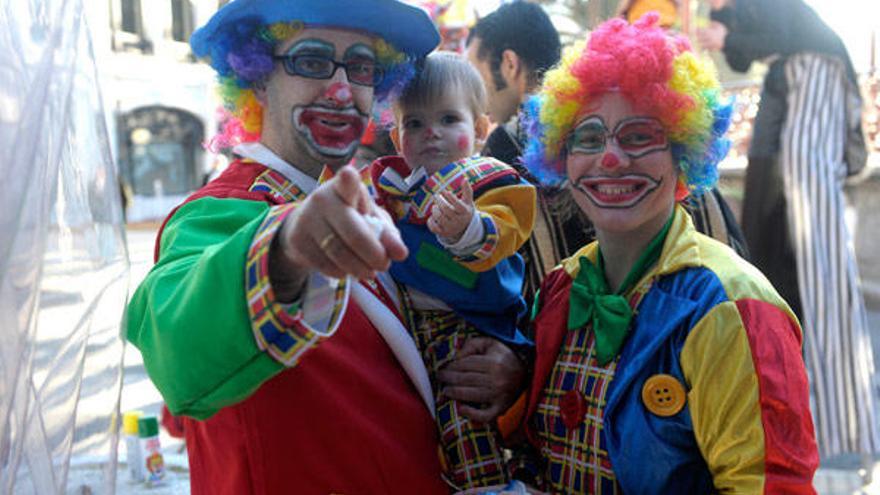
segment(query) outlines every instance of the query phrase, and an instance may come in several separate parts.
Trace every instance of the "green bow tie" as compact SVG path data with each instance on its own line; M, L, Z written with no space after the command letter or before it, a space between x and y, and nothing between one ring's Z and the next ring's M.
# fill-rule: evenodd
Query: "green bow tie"
M605 365L616 357L626 337L633 314L632 308L622 295L611 294L604 277L593 263L586 257L580 257L580 268L577 278L573 281L569 297L570 308L568 322L568 330L578 329L591 322L595 338L595 356L600 365Z
M663 244L675 217L674 213L649 244L631 269L617 293L613 293L608 286L604 274L604 263L600 249L597 254L598 267L586 257L579 258L580 270L570 289L569 298L570 308L568 322L568 330L579 329L591 321L595 338L595 356L600 365L604 366L617 356L626 338L634 312L624 295L642 278L661 256Z

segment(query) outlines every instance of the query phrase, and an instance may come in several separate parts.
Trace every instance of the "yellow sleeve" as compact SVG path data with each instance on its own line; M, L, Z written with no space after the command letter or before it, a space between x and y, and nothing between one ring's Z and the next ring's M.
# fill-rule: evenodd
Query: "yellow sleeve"
M721 493L740 493L747 494L764 493L765 471L765 442L759 394L759 384L746 332L735 302L725 302L712 309L691 331L681 353L681 367L689 387L687 398L697 443L712 475L715 487Z
M485 239L483 245L466 260L459 260L472 271L481 272L490 270L500 261L514 254L525 242L531 234L534 226L536 203L536 191L534 186L524 184L501 187L488 190L475 200L475 206L482 218L485 231Z

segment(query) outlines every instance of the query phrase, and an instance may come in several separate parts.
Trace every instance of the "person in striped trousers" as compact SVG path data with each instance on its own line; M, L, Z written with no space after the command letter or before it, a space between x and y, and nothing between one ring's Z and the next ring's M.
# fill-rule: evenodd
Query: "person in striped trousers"
M878 416L878 395L866 315L851 238L844 221L845 201L842 188L846 176L858 173L865 165L864 139L861 133L861 103L853 67L842 40L801 0L713 0L712 23L698 35L704 49L721 50L732 69L745 72L755 60L769 61L749 155L742 223L753 261L768 277L801 317L805 335L805 358L811 377L815 421L821 453L826 456L849 452L868 454L880 451L880 420Z

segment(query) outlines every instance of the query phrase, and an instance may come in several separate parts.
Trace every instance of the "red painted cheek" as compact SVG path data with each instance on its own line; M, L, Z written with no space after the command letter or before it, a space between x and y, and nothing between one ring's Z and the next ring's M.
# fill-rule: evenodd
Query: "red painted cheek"
M470 148L470 141L468 137L463 135L458 138L457 145L459 150L463 152L468 151Z
M615 153L609 152L604 155L601 163L603 167L608 168L617 168L620 164L620 159Z
M415 137L406 133L402 133L401 137L402 153L405 157L409 155L410 157L413 153L416 145L420 140L415 138Z
M327 99L340 106L347 106L351 104L353 99L353 94L349 85L341 82L336 82L329 87L325 93Z

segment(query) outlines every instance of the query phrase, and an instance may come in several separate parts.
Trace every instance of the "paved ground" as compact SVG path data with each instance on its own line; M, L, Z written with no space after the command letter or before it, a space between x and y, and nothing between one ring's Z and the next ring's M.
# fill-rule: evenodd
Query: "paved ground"
M120 444L120 463L117 486L117 493L123 495L139 495L143 494L164 495L185 495L190 494L188 464L185 449L182 441L171 437L162 429L160 439L168 472L165 486L148 488L136 483L131 483L125 464L125 449L122 440ZM121 404L121 411L139 410L147 414L159 416L161 412L162 398L147 376L139 350L126 343ZM144 277L152 266L153 246L156 229L156 225L141 225L127 230L131 269L131 286L133 291Z
M880 462L874 463L874 482L864 487L859 471L863 460L850 456L840 458L824 460L815 480L815 487L820 495L849 495L853 494L880 495ZM120 465L118 493L125 494L181 495L189 493L189 480L186 458L182 443L163 434L162 439L163 449L169 468L169 484L164 487L149 489L127 483L124 461L124 447L120 446ZM124 384L122 399L122 410L138 409L150 414L159 414L162 399L147 377L139 352L129 345L126 349ZM128 238L131 261L132 288L136 286L152 265L152 253L155 230L148 225L128 229ZM869 315L873 332L873 342L876 362L880 363L880 311L872 311ZM72 468L73 475L76 468Z

